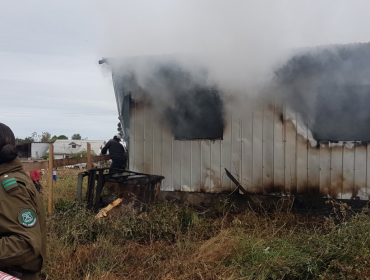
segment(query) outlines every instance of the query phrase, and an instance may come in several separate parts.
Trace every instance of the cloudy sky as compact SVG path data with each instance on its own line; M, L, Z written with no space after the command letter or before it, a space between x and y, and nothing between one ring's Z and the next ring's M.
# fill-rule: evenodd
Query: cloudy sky
M18 1L0 0L0 121L10 126L17 137L27 137L33 132L47 131L53 134L70 136L76 132L90 139L109 139L116 133L118 118L115 99L109 72L98 64L98 60L105 57L182 53L196 53L203 57L213 71L214 78L223 79L225 83L236 83L254 81L283 61L289 51L302 47L330 44L343 44L370 41L370 18L368 14L370 2L363 0L302 1L288 0L275 1L261 0L256 1L238 0L177 0L135 1L113 0L106 1L88 0L73 0L53 1L46 0Z

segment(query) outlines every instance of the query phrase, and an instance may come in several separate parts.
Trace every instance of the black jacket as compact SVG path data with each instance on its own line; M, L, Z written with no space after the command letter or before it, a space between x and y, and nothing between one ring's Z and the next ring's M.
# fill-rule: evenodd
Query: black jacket
M109 150L109 154L112 161L124 161L126 160L125 151L124 147L118 142L114 140L110 140L104 147L101 151L102 154L106 154L107 152L107 150Z

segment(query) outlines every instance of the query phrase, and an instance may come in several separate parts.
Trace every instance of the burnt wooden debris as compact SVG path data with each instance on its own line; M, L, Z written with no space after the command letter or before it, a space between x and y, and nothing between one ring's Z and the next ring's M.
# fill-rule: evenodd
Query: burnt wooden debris
M88 208L97 212L100 208L105 206L118 198L128 201L128 200L140 203L149 204L153 202L155 198L159 195L161 183L163 176L153 175L124 170L116 169L114 173L108 173L110 168L94 168L79 174L78 187L78 198L81 198L83 178L88 176L88 184L86 196Z

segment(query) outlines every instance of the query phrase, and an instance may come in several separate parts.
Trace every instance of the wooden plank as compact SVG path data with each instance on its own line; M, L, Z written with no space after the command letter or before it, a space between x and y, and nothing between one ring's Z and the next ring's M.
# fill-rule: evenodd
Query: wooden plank
M96 216L97 218L101 218L106 217L108 212L115 207L119 205L122 201L122 200L123 199L119 198L117 199L111 203L106 207L105 208L100 210L98 214Z
M89 143L87 143L87 168L89 171L92 167L91 156L91 144Z
M77 158L69 158L63 159L53 160L53 166L55 167L59 167L73 165L81 163L87 163L87 157L79 157ZM49 161L41 161L43 162L22 163L23 167L26 172L33 171L33 170L48 169L49 167ZM109 155L103 155L101 156L97 156L91 157L91 161L94 162L102 161L106 161L110 159Z

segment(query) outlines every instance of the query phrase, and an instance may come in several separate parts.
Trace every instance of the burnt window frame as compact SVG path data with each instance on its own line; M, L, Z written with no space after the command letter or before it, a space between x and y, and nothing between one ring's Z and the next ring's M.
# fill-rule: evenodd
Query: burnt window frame
M221 92L214 88L201 88L200 87L184 92L178 92L175 96L174 108L171 109L171 115L172 134L174 135L174 139L180 141L203 140L223 140L225 122L224 117L224 106ZM207 129L211 126L214 129ZM194 111L194 108L199 111L198 112Z

